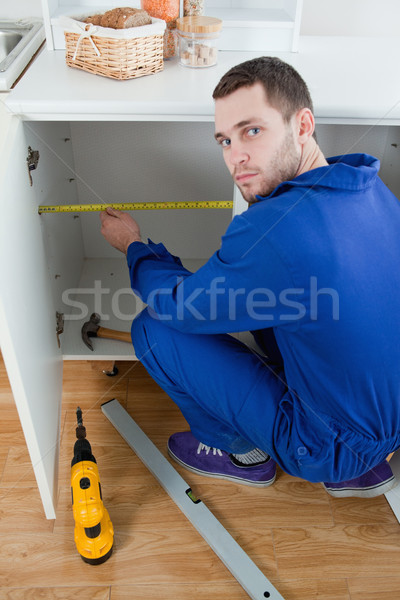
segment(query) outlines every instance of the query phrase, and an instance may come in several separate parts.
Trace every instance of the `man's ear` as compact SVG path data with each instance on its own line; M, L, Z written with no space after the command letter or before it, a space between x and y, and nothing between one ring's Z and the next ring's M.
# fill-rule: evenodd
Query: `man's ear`
M303 144L307 142L309 138L311 138L314 132L315 128L315 120L312 111L308 108L304 108L299 110L296 116L297 138L299 143Z

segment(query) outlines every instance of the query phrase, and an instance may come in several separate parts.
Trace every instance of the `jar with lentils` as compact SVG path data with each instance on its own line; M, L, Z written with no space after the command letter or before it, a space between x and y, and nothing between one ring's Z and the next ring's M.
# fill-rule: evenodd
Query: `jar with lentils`
M180 0L141 0L141 8L147 12L152 17L164 20L166 23L166 28L164 36L164 50L163 55L165 59L175 56L177 47L176 34L176 21L179 16L180 4Z

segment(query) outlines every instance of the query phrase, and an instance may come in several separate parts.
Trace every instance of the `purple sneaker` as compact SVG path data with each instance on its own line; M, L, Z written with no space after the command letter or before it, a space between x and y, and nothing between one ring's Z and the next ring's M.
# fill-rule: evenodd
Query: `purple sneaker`
M397 485L397 481L393 474L392 470L387 461L385 460L363 475L353 479L342 482L334 483L322 483L328 493L332 496L341 498L346 497L372 498L381 495L385 493Z
M194 438L191 432L183 432L174 434L169 438L167 446L170 456L176 461L186 468L195 473L211 477L219 478L242 484L260 487L266 487L270 485L274 482L276 475L276 464L274 460L269 457L264 461L253 466L240 466L234 463L229 453L204 445Z

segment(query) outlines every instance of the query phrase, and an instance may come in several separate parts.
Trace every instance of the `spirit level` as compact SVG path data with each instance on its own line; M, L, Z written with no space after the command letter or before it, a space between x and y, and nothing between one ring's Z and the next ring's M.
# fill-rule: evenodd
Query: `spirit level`
M182 201L178 202L168 201L163 202L140 202L126 203L94 204L58 205L38 205L38 214L51 213L76 212L99 212L105 210L108 206L118 210L130 211L131 210L188 209L233 209L233 201Z
M101 407L102 411L126 442L150 471L181 510L229 570L250 597L254 600L284 600L281 595L200 499L196 498L191 489L185 481L170 463L156 447L115 398L105 403Z

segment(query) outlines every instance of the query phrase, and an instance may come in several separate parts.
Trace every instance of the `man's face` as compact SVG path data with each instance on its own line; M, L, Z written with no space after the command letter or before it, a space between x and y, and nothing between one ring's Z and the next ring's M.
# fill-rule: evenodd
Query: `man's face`
M255 195L267 196L281 183L294 178L299 167L301 156L301 146L296 140L296 115L286 124L280 112L268 104L264 88L260 82L252 86L240 88L228 96L215 100L215 111L216 139L223 149L224 160L234 180L246 201L251 204L256 201Z

